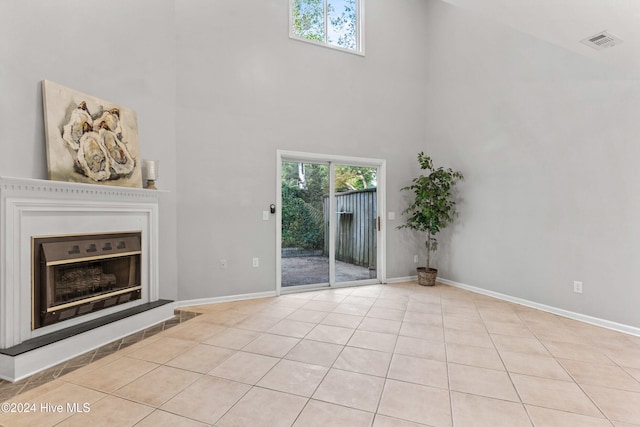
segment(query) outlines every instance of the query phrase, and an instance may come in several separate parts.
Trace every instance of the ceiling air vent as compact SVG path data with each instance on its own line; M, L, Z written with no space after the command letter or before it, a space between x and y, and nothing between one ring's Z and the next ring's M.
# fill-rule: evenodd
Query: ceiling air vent
M599 33L585 39L581 40L582 43L593 48L597 50L601 50L612 47L623 42L622 39L606 31L604 31Z

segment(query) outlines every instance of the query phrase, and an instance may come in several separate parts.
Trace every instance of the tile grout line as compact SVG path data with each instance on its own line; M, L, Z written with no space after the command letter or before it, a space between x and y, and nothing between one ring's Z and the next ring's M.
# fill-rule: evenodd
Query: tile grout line
M575 378L550 350L546 344L541 340L539 336L521 316L516 311L516 315L529 331L551 356L552 358L563 370L571 379L572 381L579 389L598 410L605 420L612 422L602 409L583 388L577 381ZM588 415L555 408L549 408L541 407L546 409L557 410L568 413L586 416ZM535 425L527 406L522 402L528 416L532 424ZM512 382L513 383L511 372L507 371ZM530 404L532 406L540 407L542 406ZM519 394L516 387L516 392ZM524 373L519 375L525 375ZM521 400L523 399L519 396ZM605 355L605 357L609 357Z
M445 314L442 299L440 296L440 304L442 328L443 339L443 343L445 360L445 364L447 371L447 379L450 410L451 422L452 427L455 427L454 413L453 400L453 392L451 380L449 359L447 345L445 321Z
M498 348L493 337L486 324L485 320L482 316L480 311L474 299L474 304L487 334L492 343L494 349L499 357L505 372L509 379L511 385L518 398L520 405L524 411L532 427L536 425L535 424L522 398L521 394L515 384L512 377L511 373L505 363L503 357Z

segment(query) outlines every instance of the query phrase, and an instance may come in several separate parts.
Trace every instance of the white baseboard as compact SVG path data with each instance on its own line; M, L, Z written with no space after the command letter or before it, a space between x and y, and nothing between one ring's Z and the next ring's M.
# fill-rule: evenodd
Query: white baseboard
M406 282L417 281L417 276L407 276L405 277L404 277L387 278L386 283L399 283Z
M226 296L205 298L188 300L177 301L173 303L173 307L176 308L191 306L195 306L213 304L227 302L238 301L242 300L263 298L270 297L276 297L277 295L275 291L266 291L268 292L263 292L243 294Z
M635 327L558 308L496 292L438 277L436 281L455 287L491 297L547 312L589 324L606 328L631 335L640 336L640 328ZM278 296L275 291L245 294L220 297L198 299L182 301L178 301L172 304L176 308L181 307L202 305L259 298L272 297ZM386 282L387 284L417 281L417 276L407 276L401 277L387 278Z
M491 297L536 309L597 326L636 336L640 336L640 328L627 325L566 310L503 294L469 285L438 277L437 281L448 285Z

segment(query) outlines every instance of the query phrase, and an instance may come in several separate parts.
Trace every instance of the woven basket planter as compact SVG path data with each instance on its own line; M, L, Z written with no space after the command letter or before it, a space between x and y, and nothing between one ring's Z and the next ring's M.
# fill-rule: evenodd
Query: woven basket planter
M434 286L435 284L437 273L437 269L422 267L417 268L418 284L424 286Z

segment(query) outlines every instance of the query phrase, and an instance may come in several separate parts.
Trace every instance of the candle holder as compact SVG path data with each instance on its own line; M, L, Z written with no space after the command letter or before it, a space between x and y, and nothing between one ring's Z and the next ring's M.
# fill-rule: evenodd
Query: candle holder
M143 188L148 189L157 190L155 185L155 181L158 175L158 165L159 161L155 160L143 160L143 177L146 181L146 186Z

